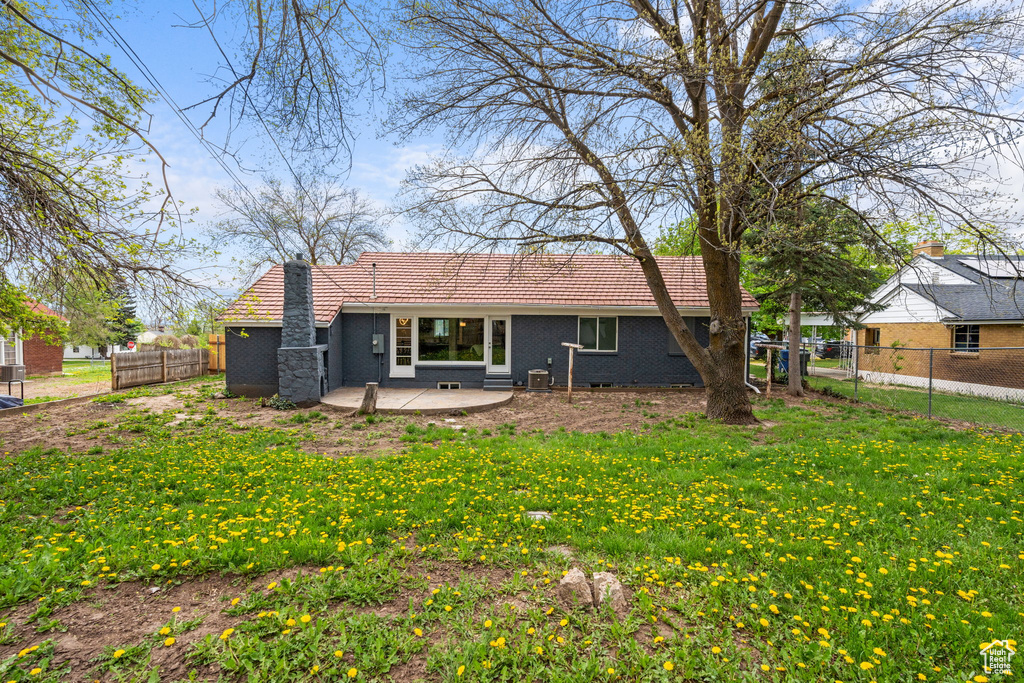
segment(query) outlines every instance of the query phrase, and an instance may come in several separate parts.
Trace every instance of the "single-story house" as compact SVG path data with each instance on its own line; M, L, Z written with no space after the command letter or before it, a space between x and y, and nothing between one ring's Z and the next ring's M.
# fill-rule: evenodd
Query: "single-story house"
M129 350L118 345L108 346L102 348L78 344L66 344L64 348L64 360L74 360L97 359L107 357L112 353L125 352Z
M527 384L530 369L549 369L553 385L567 384L568 351L563 342L583 345L575 355L574 384L582 387L641 386L701 386L701 377L680 350L659 313L638 263L631 258L602 255L530 255L426 253L364 253L350 265L310 266L299 260L272 267L220 317L226 332L226 381L228 390L239 395L280 395L289 367L304 366L299 374L320 373L320 394L341 387L377 382L383 387L506 389ZM658 257L670 295L701 344L708 343L709 309L704 270L699 257ZM758 304L745 292L742 311L747 320ZM288 360L307 347L303 360ZM308 319L313 332L302 329Z
M0 365L25 365L25 375L53 374L62 372L63 354L63 345L59 343L52 343L36 334L24 339L19 331L12 331L7 338L0 339ZM41 303L29 301L29 307L32 311L53 317L58 321L67 322L65 318Z
M861 314L857 320L863 327L856 332L857 343L861 348L857 358L860 372L905 377L928 378L930 364L933 379L947 383L952 390L960 390L956 383L1024 388L1024 302L1024 257L974 254L945 255L943 242L927 241L916 245L912 261L897 272L871 296L870 302L881 305L883 309ZM935 349L930 352L913 349Z

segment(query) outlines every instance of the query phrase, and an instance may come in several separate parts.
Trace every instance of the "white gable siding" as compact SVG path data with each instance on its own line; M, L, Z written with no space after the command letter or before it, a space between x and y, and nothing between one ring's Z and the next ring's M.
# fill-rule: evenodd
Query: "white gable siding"
M976 283L942 266L926 257L918 256L909 265L900 270L898 274L900 283L905 284L940 285L968 285Z
M893 323L938 322L943 318L952 315L947 311L943 310L927 299L905 288L901 288L881 302L886 308L880 311L869 313L860 318L860 322L864 324Z
M953 272L924 256L917 256L909 264L893 275L868 298L871 303L883 303L900 284L943 285L969 285L977 284L958 274Z

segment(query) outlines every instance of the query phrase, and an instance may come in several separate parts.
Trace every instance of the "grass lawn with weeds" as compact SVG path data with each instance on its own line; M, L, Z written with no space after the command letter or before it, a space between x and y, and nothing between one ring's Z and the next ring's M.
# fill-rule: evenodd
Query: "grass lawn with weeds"
M271 427L238 429L210 408L175 426L173 413L140 412L125 423L139 438L117 449L82 455L38 448L0 461L0 680L184 680L319 681L335 680L642 681L693 680L964 681L982 675L979 644L1020 637L1024 617L1024 559L1021 436L954 430L933 422L858 406L809 401L802 407L759 398L759 427L728 427L695 415L659 416L647 434L518 433L503 428L479 437L421 442L423 428L410 429L407 452L379 458L330 458L303 452L293 430ZM614 573L627 587L629 614L572 610L557 601L557 582L571 566ZM137 625L109 635L88 661L68 659L68 641L89 609L102 617L104 600L120 592L136 595ZM199 579L226 581L216 603L202 611L175 603ZM281 413L287 424L325 419L321 413ZM549 511L551 519L530 519L526 511Z
M931 413L937 417L992 425L1003 429L1024 430L1024 406L1019 402L999 400L976 396L935 391L932 395ZM929 409L928 390L905 386L866 384L861 382L857 392L858 400L891 409L916 412L927 415ZM824 377L809 377L808 381L818 392L827 388L837 394L852 398L854 394L853 379L836 379Z

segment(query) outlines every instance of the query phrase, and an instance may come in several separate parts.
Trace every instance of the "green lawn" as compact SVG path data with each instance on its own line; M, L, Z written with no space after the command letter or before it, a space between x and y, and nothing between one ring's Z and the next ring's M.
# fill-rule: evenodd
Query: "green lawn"
M941 418L960 420L1012 430L1024 431L1024 404L964 395L932 392L932 415ZM861 382L857 391L857 400L886 408L928 414L928 391L909 387L868 385ZM835 392L852 398L854 394L853 380L841 380L815 376L808 378L809 385L820 391L827 388Z
M109 361L65 360L62 365L62 372L59 377L62 384L87 384L110 379L110 366ZM54 375L33 375L27 379L51 381L58 377Z
M932 415L939 418L963 421L1024 432L1024 404L965 395L933 392L932 401ZM889 409L919 413L928 416L928 391L910 387L870 385L860 382L856 394L860 402ZM853 379L843 380L818 376L808 376L807 383L817 391L829 390L852 399L855 393ZM764 362L751 361L750 375L765 380L766 372ZM785 391L785 384L773 385L773 390Z
M86 360L84 361L64 361L63 366L63 375L74 379L74 383L87 383L110 379L110 366L109 362L90 361Z
M157 655L177 647L192 667L216 663L229 679L272 681L379 680L416 663L430 680L561 681L764 680L848 681L965 680L980 674L979 642L1020 637L1024 614L1024 560L1021 437L952 431L934 422L846 404L791 408L760 398L757 405L760 427L725 427L693 415L652 421L650 434L512 434L414 446L399 456L334 460L303 452L294 433L276 429L236 430L199 401L185 426L169 427L173 414L133 412L120 428L144 435L131 445L86 455L37 450L0 460L0 605L39 604L31 618L46 631L65 605L125 580L172 584L215 571L257 577L286 566L314 567L314 576L238 588L237 599L222 604L232 628L185 644L200 622L161 606L163 630L145 629L104 651L95 672L144 681ZM624 617L564 610L556 602L554 586L571 563L590 571L611 570L632 589L631 612ZM61 680L51 639L36 650L0 662L2 680ZM417 569L427 562L451 567L441 583ZM576 562L544 549L560 543L575 549ZM550 511L553 519L534 522L523 515L526 510ZM489 572L505 572L498 587L480 578ZM0 645L16 631L10 622L0 628Z

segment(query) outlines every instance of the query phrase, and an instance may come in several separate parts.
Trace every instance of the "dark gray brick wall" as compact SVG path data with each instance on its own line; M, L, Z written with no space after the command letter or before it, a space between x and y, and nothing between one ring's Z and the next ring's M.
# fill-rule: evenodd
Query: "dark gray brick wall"
M245 396L272 396L278 392L278 378L277 351L281 344L281 327L229 327L225 329L226 345L226 367L225 372L226 388L233 393Z
M343 370L342 323L342 315L338 314L328 328L317 328L317 344L324 344L328 345L327 362L328 386L329 391L342 386Z
M374 314L365 313L343 313L341 327L341 362L342 382L344 386L359 386L369 382L376 382L380 372L381 386L414 386L388 382L389 349L390 337L389 333L390 317L386 314L376 314L376 332L385 335L385 353L379 355L372 353L372 336L374 332Z
M577 353L573 381L581 387L592 382L609 382L617 386L667 386L673 384L703 385L699 375L687 359L671 346L669 330L660 316L620 316L618 350L614 353ZM460 381L465 388L482 387L486 369L481 366L417 366L415 379L389 378L389 353L383 354L383 365L378 365L378 356L372 354L373 314L344 313L341 318L342 383L346 386L358 386L377 379L380 367L381 386L434 387L437 381ZM526 384L529 369L546 368L546 358L552 357L555 383L564 386L567 381L568 350L560 345L562 341L577 342L577 316L532 315L511 317L511 342L512 380ZM692 320L692 326L700 343L706 345L708 341L708 318ZM390 351L389 316L377 314L377 332L386 335L386 348ZM338 348L332 341L331 350Z
M574 366L574 385L585 386L590 383L611 383L617 386L667 386L673 384L691 384L702 387L701 378L687 358L671 348L669 330L660 316L619 316L618 321L618 350L613 353L576 351ZM548 358L552 358L552 373L556 385L566 385L568 373L568 349L561 346L561 342L578 342L578 316L513 316L511 324L512 342L512 381L526 383L529 369L546 369ZM708 343L708 318L697 318L691 326L702 346Z

